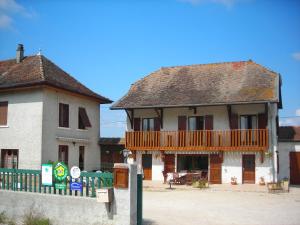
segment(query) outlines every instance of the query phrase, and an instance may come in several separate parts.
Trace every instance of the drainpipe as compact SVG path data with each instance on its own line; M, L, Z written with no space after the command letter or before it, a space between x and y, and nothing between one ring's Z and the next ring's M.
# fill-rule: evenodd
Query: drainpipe
M273 132L273 107L270 106L272 106L270 102L268 102L268 111L270 115L269 118L270 118L269 122L270 120L270 127L269 131L270 139L269 137L270 143L270 147L269 152L271 149L272 161L271 159L272 165L272 181L274 182L276 181L275 176L275 161L274 163L275 157L274 147Z

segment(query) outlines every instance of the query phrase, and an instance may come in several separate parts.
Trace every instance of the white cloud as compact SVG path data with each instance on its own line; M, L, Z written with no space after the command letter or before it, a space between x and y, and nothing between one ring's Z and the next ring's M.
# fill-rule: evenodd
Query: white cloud
M300 109L297 109L296 112L296 116L300 116Z
M300 61L300 52L296 52L292 54L292 56L295 60Z
M12 18L4 14L0 14L0 29L8 28L11 27L12 23Z
M300 126L300 117L292 117L290 118L286 118L280 119L279 124L281 126Z
M226 6L228 8L230 8L240 0L178 0L181 2L188 3L193 5L197 5L205 3L211 3L220 4Z
M36 14L32 11L30 11L21 5L19 4L14 0L0 0L0 29L3 29L12 28L14 20L13 18L18 15L23 17L30 18L31 18Z

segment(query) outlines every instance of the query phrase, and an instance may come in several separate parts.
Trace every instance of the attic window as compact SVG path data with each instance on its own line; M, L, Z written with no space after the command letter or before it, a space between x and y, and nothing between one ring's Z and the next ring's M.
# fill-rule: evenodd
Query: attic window
M78 128L81 129L86 129L86 127L91 127L91 124L87 114L85 108L79 107L78 116Z

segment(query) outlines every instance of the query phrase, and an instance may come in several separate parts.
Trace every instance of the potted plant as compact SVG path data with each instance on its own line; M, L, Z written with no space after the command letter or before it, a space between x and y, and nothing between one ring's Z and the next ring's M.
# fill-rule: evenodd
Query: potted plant
M289 179L285 177L285 178L282 179L281 183L283 190L289 192Z
M235 177L231 177L231 184L233 185L237 185L237 178Z
M260 177L259 181L259 185L265 185L265 181L264 177Z

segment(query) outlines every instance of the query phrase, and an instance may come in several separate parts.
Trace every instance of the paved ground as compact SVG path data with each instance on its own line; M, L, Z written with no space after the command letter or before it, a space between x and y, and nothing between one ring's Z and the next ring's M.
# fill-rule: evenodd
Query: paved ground
M180 186L173 186L177 189L170 190L158 183L144 183L144 225L210 225L300 225L300 187L292 187L289 193L284 193L270 194L266 192L266 187L254 185L238 185L233 187L230 185L215 185L210 188L205 190L195 189L190 187Z

